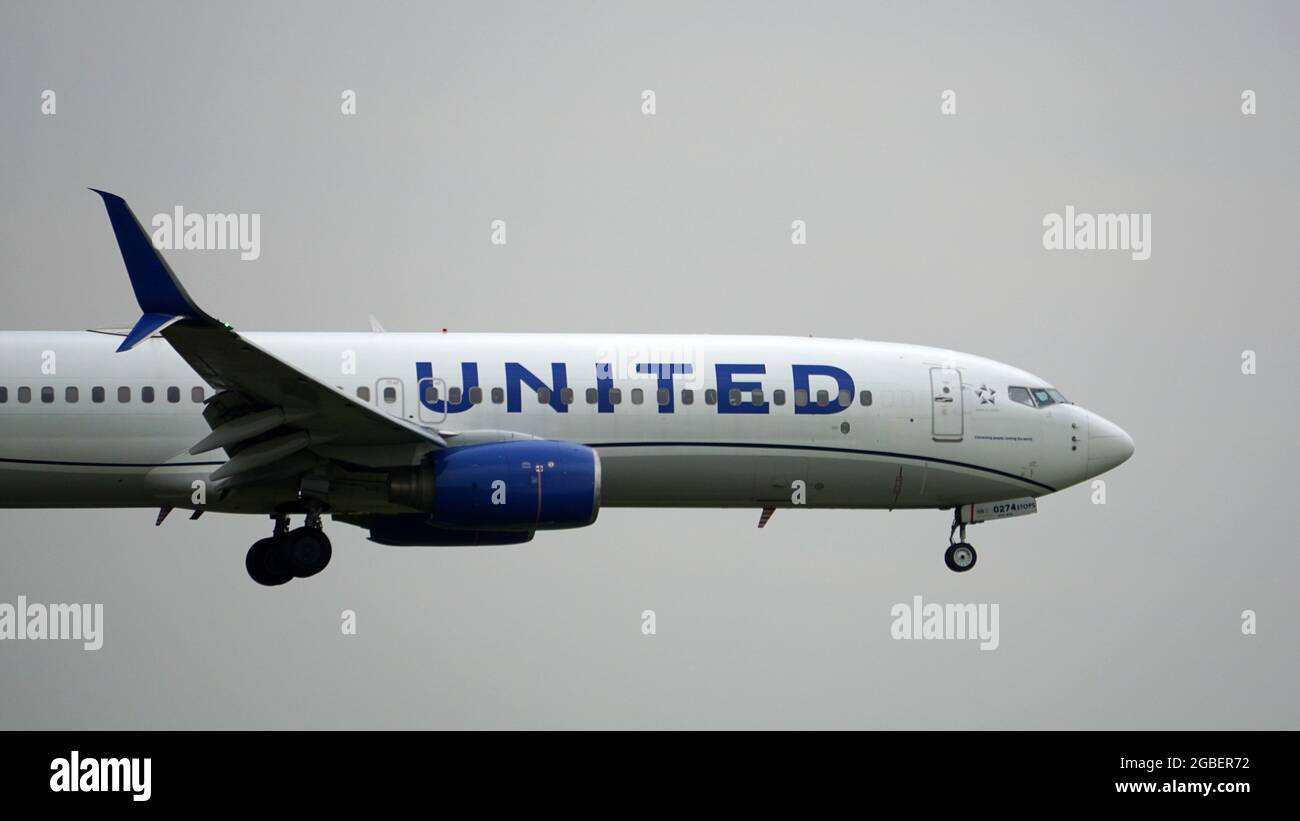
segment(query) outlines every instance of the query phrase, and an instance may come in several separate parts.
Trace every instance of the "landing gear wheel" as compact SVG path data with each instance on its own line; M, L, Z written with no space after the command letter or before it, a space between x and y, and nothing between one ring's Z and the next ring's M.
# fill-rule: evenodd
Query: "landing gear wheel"
M945 552L944 559L947 566L950 570L960 573L968 571L976 565L977 557L975 549L970 544L963 542L957 542L949 546Z
M314 527L303 527L292 531L282 537L286 566L293 576L300 578L310 577L322 571L328 564L332 556L332 547L330 541L323 531Z
M293 574L288 569L279 540L274 538L266 538L254 543L246 553L246 569L250 577L259 584L266 586L277 586L285 584L293 578Z

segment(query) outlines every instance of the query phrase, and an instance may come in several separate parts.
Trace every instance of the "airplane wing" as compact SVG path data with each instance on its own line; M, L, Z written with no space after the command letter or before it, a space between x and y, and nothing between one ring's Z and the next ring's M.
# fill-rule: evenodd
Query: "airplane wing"
M316 445L447 447L446 441L435 431L386 413L316 379L244 338L229 325L208 315L194 303L154 245L126 202L119 196L92 188L103 199L142 315L117 351L128 351L158 332L204 380L219 392L203 412L214 432L192 448L194 454L222 447L231 453L231 460L212 475L229 486L233 478L263 476L268 468Z

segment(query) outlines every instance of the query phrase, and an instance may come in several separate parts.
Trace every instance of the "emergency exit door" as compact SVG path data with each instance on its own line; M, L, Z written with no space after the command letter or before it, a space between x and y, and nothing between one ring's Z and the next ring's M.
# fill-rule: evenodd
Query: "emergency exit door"
M932 434L935 441L960 441L963 436L963 401L960 372L956 369L936 367L930 369L932 392Z
M447 417L447 388L444 380L437 377L427 377L420 380L418 387L417 407L419 416L419 421L424 424L438 425L445 421Z
M392 378L385 378L377 380L375 389L377 406L386 413L401 418L405 416L404 407L403 384L400 379Z

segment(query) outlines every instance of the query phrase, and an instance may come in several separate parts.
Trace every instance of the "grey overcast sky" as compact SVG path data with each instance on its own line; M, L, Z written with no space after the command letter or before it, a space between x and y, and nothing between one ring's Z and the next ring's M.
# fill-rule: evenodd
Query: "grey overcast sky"
M961 577L943 569L946 513L781 511L759 532L754 511L604 510L597 525L509 549L393 549L367 544L361 531L333 524L334 563L312 582L262 590L246 579L242 554L269 526L261 517L175 517L154 529L155 511L0 511L0 599L104 603L106 640L98 653L64 642L0 642L1 728L1299 728L1295 537L1297 220L1300 42L1294 3L1122 3L36 3L0 4L0 328L75 329L130 323L137 312L95 185L124 195L138 210L261 213L261 258L185 250L168 257L199 303L243 329L364 330L372 313L390 330L603 331L814 334L934 344L988 356L1034 371L1133 434L1137 455L1108 477L1105 506L1084 485L1041 500L1038 515L974 528L980 567ZM1042 218L1071 204L1083 211L1152 214L1152 257L1044 251ZM1000 647L890 639L890 607L913 599L1000 605ZM509 245L488 242L494 219L508 221ZM358 636L341 636L342 610L357 611ZM656 610L658 635L641 635L642 610ZM790 244L794 219L807 221L808 245ZM1258 635L1242 635L1241 612L1257 611ZM341 115L342 91L356 91L357 115ZM1258 374L1240 372L1245 349L1257 352ZM940 114L945 89L956 92L957 115ZM640 113L644 89L656 92L657 114ZM57 93L54 116L40 113L43 90ZM1244 89L1256 92L1257 114L1242 115Z

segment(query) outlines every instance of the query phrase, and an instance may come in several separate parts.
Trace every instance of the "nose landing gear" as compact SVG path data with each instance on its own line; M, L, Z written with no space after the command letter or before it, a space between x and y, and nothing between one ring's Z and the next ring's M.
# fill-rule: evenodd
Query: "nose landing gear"
M960 508L954 508L954 520L950 530L949 545L944 555L944 562L951 571L960 573L968 571L975 566L977 559L977 554L973 546L966 542L966 524L960 520ZM959 540L954 540L955 535L959 533Z
M328 564L332 555L332 545L322 529L319 512L309 513L304 527L290 530L287 515L274 516L276 522L272 537L256 541L246 553L246 570L253 581L265 586L280 586L295 578L306 578L321 572Z
M947 566L950 570L960 573L965 572L974 567L977 559L976 551L970 544L963 542L958 542L950 545L945 552L944 559Z

